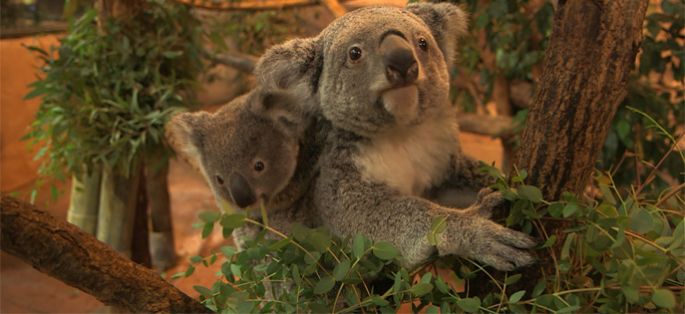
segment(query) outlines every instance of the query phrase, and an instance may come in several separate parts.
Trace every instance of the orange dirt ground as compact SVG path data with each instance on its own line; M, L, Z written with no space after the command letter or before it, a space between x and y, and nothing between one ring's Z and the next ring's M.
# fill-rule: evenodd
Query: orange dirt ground
M26 131L34 116L38 103L21 99L28 91L26 85L35 80L36 61L21 45L39 43L45 46L57 42L53 36L34 39L0 40L0 102L1 128L0 175L1 191L27 199L37 179L36 171L37 165L32 160L33 153L19 139ZM90 313L103 311L103 304L90 296L41 273L14 257L3 252L0 256L0 313ZM180 264L166 274L170 274L186 269L188 257L195 255L205 255L230 241L222 239L218 231L208 241L201 241L200 230L192 228L199 212L215 208L211 193L199 174L182 162L173 161L169 179L177 253L181 256ZM464 134L462 140L464 150L469 154L484 161L501 163L501 148L499 142L486 137ZM47 188L41 189L37 199L38 206L50 212L59 219L65 219L68 202L68 183L57 184L64 193L56 201L51 199ZM219 265L218 261L213 268L198 267L191 278L176 280L174 284L194 298L199 295L192 289L193 285L212 285Z

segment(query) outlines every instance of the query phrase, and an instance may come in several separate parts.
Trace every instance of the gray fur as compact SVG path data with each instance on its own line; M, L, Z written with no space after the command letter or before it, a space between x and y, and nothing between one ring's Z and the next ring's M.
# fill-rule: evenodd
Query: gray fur
M287 42L268 51L259 63L256 73L261 86L287 90L306 103L307 108L319 113L334 126L328 135L313 189L298 202L297 208L313 207L321 223L338 236L343 237L361 233L376 241L389 241L401 250L405 266L414 267L423 262L436 251L441 255L454 254L479 260L501 270L508 270L533 263L533 257L524 250L536 244L526 235L506 228L486 219L491 209L502 204L503 200L499 193L481 193L477 202L464 211L439 205L424 198L437 190L454 187L480 189L488 183L487 178L476 171L477 164L463 155L459 145L453 109L448 99L449 79L446 63L453 56L457 37L465 30L466 16L457 6L445 4L415 4L405 10L379 7L356 10L336 20L317 37ZM403 34L419 65L419 75L415 84L400 89L390 84L386 78L383 60L383 34L390 29ZM448 226L436 248L427 242L426 237L433 219L445 215ZM363 57L354 61L348 58L348 51L354 46L362 49ZM423 37L428 44L428 50L418 49L417 42Z

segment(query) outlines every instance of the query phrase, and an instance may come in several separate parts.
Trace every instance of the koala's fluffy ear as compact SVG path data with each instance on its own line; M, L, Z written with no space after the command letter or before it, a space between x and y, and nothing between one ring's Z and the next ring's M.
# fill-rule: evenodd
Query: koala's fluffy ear
M424 21L431 30L432 34L436 40L448 64L452 62L456 52L458 38L467 33L468 17L467 13L458 6L453 4L445 3L416 3L408 6L406 9L416 15Z
M277 128L289 136L295 138L300 138L304 132L305 126L305 114L297 99L288 93L279 91L270 91L259 95L259 101L253 103L251 110L255 113L272 121Z
M316 38L293 39L279 45L274 46L267 50L263 56L259 60L254 72L259 84L269 90L288 90L288 92L304 99L316 93L318 88L318 83L323 67L323 58L321 50L321 45L317 36Z
M206 112L196 112L194 113L181 113L172 117L165 127L165 136L167 141L177 154L178 154L189 163L197 170L201 170L200 149L202 142L203 132L202 123L212 116Z

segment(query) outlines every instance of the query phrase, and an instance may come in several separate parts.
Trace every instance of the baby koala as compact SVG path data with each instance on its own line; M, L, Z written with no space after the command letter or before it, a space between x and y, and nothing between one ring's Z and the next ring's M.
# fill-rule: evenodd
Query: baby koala
M287 208L296 200L306 187L306 177L312 173L305 168L294 177L299 164L304 164L313 169L310 158L319 154L300 154L301 142L304 138L308 119L298 108L295 100L284 94L276 92L267 92L257 89L233 100L214 113L203 112L182 113L173 117L166 127L167 139L176 152L203 174L215 197L217 204L223 209L226 202L241 208L252 207L262 202L269 208Z

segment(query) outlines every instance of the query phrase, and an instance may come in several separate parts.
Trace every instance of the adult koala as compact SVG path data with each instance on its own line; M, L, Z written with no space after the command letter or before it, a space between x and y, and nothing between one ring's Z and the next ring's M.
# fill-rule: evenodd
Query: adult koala
M483 196L467 210L458 210L442 206L426 199L434 190L452 187L484 187L488 180L476 171L477 163L462 154L458 140L454 109L448 100L449 82L447 63L453 58L459 35L466 31L467 16L459 7L448 4L413 4L404 9L381 7L364 8L349 13L333 22L318 37L292 40L269 50L262 58L255 72L262 87L285 90L306 101L312 110L319 111L332 125L320 163L320 174L308 196L319 215L320 221L339 237L361 233L376 241L390 241L400 250L404 258L404 266L415 267L436 251L441 255L454 254L478 260L501 270L509 270L532 263L534 259L526 250L536 244L529 236L496 224L478 213L487 211L503 202L500 194L493 193ZM426 236L435 217L446 217L447 229L441 235L437 247L428 243Z

